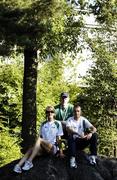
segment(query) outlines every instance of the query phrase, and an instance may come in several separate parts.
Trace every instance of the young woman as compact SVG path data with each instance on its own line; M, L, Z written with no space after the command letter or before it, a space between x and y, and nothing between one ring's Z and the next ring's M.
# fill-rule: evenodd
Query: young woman
M47 151L49 153L56 154L57 150L57 146L59 147L60 157L64 156L62 151L60 143L61 143L61 136L63 135L63 131L62 127L61 122L57 121L54 119L55 115L55 110L53 106L48 106L46 109L46 121L42 123L40 130L40 134L33 148L30 148L21 160L15 166L13 170L15 171L13 172L21 173L23 168L23 170L28 170L33 167L33 163L32 162L35 156L37 155L41 155L43 152L43 150ZM22 167L23 163L25 165Z

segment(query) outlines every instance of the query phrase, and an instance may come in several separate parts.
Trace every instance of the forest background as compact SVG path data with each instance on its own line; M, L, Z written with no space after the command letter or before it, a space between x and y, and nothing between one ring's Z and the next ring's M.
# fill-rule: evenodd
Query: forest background
M97 128L99 136L99 143L98 150L99 154L113 157L117 157L117 77L117 34L116 29L117 9L117 1L112 0L106 1L64 1L48 0L44 1L36 0L35 2L18 0L16 3L14 0L9 0L7 1L1 1L0 6L1 10L0 15L0 73L0 146L0 167L22 156L21 151L22 146L25 150L30 144L27 143L27 147L25 147L26 142L33 143L35 136L38 132L41 123L45 118L45 107L50 104L54 105L59 103L59 96L62 91L67 91L70 95L70 103L80 102L83 110L83 115L87 117ZM92 65L85 75L77 81L71 81L71 78L76 80L77 76L75 66L89 58L85 56L80 57L84 50L86 51L90 51L90 59L92 61ZM87 24L85 18L91 15L95 16L95 24ZM71 68L72 70L69 80L66 80L64 72L66 68Z

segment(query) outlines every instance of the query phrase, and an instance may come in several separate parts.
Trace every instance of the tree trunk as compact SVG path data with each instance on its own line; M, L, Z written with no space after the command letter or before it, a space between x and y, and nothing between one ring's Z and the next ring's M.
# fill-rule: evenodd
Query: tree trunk
M36 132L36 95L37 77L37 69L38 65L37 58L37 50L32 48L26 48L24 51L24 71L23 88L23 104L22 121L22 131L21 135L22 139L23 140L21 144L22 148L22 152L25 153L29 147L33 145L35 140Z

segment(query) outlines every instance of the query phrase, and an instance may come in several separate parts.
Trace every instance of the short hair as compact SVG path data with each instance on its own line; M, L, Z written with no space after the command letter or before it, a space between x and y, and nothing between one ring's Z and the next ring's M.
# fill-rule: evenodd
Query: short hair
M54 112L55 114L55 108L54 107L50 105L51 106L47 106L46 109L46 111L50 110Z
M75 103L77 104L74 104L74 109L80 107L81 110L81 107L79 103Z

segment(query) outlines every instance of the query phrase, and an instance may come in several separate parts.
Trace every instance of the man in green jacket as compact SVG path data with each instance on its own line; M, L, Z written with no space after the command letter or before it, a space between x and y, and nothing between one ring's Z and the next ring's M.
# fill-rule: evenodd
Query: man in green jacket
M69 103L69 94L66 92L62 92L60 96L60 104L56 105L55 108L55 119L61 121L63 127L64 135L63 137L66 139L67 139L66 125L66 121L69 117L73 116L73 105Z

